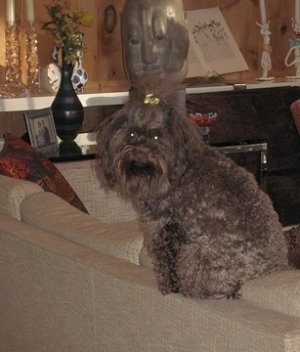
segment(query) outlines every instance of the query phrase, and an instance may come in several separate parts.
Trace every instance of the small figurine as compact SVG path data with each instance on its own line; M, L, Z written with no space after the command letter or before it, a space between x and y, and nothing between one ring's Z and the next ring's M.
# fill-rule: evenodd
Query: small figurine
M292 26L294 31L294 35L295 35L294 39L289 39L289 46L290 48L285 58L284 62L287 68L288 67L295 66L296 72L295 76L288 76L287 78L293 79L298 78L300 78L300 23L296 22L293 18L292 20ZM292 54L294 54L294 60L289 61Z
M275 78L273 77L268 77L268 73L271 69L272 67L271 56L272 48L270 44L270 35L272 34L269 29L270 20L269 22L264 22L261 24L257 22L257 24L260 28L260 32L263 38L263 50L261 60L261 65L263 72L262 76L258 79L261 80L271 80Z

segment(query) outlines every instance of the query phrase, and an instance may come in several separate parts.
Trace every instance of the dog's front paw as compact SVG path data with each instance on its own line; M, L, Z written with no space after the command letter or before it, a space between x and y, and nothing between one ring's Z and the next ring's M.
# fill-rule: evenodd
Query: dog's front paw
M164 295L170 294L171 292L176 293L180 292L179 291L179 288L176 286L171 285L167 284L164 281L163 283L159 283L158 286L159 291Z
M178 279L176 273L168 268L167 269L169 270L165 270L166 268L161 266L157 268L155 268L155 273L159 291L164 295L169 294L172 292L174 293L178 293L179 291L179 284Z
M159 285L158 288L160 292L164 295L170 294L172 292L170 287L166 287L163 285Z
M169 279L165 279L167 280L157 280L158 284L158 288L160 292L164 295L172 293L177 293L179 292L179 288L177 284L171 280Z

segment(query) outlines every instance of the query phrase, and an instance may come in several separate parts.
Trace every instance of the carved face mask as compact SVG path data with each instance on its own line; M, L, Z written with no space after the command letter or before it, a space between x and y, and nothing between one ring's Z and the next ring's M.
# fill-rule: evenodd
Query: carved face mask
M122 14L122 32L123 54L124 66L128 79L135 79L143 75L157 75L176 74L181 79L185 78L187 67L187 56L189 43L187 25L184 16L182 2L178 0L126 0Z

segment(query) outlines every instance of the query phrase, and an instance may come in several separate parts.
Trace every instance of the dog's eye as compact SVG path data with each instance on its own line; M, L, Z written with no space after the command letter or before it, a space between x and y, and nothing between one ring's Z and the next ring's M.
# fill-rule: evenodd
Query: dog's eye
M160 139L161 135L161 133L156 130L153 130L148 133L149 137L150 138L155 141L158 141Z
M138 135L136 131L130 131L129 133L129 137L132 139L137 137Z

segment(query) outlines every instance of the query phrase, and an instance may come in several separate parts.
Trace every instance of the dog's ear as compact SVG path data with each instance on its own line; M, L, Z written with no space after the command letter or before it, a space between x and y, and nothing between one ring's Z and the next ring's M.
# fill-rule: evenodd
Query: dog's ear
M197 129L194 123L182 112L180 108L175 107L171 108L167 119L166 120L167 128L170 134L170 137L172 141L174 150L176 155L175 166L175 175L180 175L185 172L186 168L192 163L194 162L193 157L194 153L192 152L195 147L200 145L198 144L203 142L200 137Z
M98 126L97 141L97 148L98 146L97 155L97 175L100 181L101 185L105 188L114 188L115 182L111 170L109 159L108 137L109 123L112 118L108 118Z
M98 151L97 149L98 169L98 176L100 180L102 185L112 188L115 186L116 182L114 175L113 166L114 155L115 151L114 140L115 136L118 134L118 130L123 126L126 118L124 114L123 110L119 110L114 114L107 118L98 126L97 141Z

